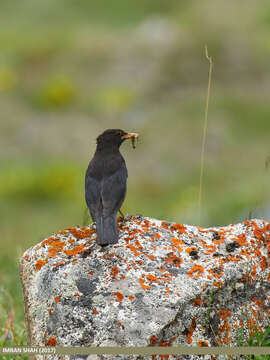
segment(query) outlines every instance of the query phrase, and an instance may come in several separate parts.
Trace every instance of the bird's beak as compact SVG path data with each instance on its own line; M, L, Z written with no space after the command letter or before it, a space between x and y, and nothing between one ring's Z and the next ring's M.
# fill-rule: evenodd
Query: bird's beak
M134 139L138 138L139 135L136 133L127 133L126 135L122 136L122 140L123 139L135 138Z

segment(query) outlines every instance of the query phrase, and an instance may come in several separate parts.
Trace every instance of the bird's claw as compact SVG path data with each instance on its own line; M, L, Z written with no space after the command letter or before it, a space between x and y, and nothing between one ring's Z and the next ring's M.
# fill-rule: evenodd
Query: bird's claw
M119 218L123 221L125 218L125 216L119 208L120 217L119 215Z

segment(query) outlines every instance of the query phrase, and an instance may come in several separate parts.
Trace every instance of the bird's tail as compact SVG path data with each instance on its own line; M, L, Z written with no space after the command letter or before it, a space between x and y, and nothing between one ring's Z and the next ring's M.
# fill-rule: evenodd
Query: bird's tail
M116 244L118 241L118 237L119 237L117 225L116 216L112 215L108 215L110 216L100 216L96 219L97 237L97 241L99 245L104 246L111 244Z

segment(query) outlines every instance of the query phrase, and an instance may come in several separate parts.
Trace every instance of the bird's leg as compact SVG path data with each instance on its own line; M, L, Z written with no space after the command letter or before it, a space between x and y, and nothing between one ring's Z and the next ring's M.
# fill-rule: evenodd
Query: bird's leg
M92 230L93 229L96 229L96 222L94 221L91 225Z
M122 220L126 217L124 215L121 210L121 209L119 209L120 217Z

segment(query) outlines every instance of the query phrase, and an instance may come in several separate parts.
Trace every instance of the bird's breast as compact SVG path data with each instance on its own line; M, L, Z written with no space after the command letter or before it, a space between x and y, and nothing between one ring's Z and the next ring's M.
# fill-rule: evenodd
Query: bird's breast
M119 171L123 172L123 176L127 176L127 171L125 161L120 152L111 154L104 153L100 152L102 153L96 153L89 165L89 172L91 176L98 180L102 180L105 177L110 176L115 173Z

